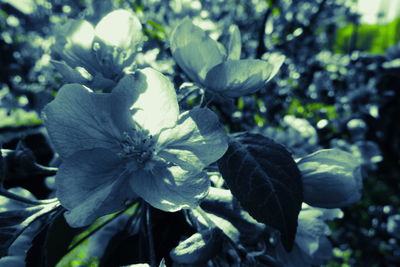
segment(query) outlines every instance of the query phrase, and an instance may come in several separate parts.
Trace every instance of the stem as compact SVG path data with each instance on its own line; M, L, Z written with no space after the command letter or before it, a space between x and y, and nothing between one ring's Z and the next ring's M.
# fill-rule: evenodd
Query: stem
M205 105L200 106L203 107L207 107L211 104L215 97L215 94L212 94L208 99L206 103L204 104L205 103L201 103Z
M147 203L146 214L146 227L148 240L150 256L150 266L152 267L156 267L156 259L154 247L154 242L152 229L151 218L151 214L150 207Z
M10 199L11 199L24 203L32 205L39 205L44 204L38 201L31 200L26 198L2 189L0 189L0 195L1 195Z
M206 93L204 89L203 92L200 97L200 105L199 103L200 107L204 107L205 95L205 94Z

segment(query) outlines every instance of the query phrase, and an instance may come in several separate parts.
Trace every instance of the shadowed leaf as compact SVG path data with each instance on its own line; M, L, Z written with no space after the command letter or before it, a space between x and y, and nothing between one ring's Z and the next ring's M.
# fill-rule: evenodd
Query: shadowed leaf
M46 204L16 210L1 212L0 215L0 257L7 255L9 248L22 232L27 228L35 221L39 219L44 223L51 221L51 217L54 212L60 207L58 202Z
M303 198L301 176L296 164L287 150L282 146L270 139L261 135L255 134L245 133L230 139L229 148L226 153L218 162L221 173L232 193L239 201L244 209L256 220L274 228L281 232L281 239L286 250L290 251L292 247L296 232L297 224L297 220Z

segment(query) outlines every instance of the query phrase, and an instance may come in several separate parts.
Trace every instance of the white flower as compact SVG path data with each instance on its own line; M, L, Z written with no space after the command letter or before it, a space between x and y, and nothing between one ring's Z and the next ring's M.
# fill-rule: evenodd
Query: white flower
M103 215L117 211L124 207L125 201L139 196L155 207L167 211L176 211L184 208L193 207L208 193L209 179L203 175L202 169L218 159L227 151L227 137L224 129L213 112L206 108L197 108L180 114L175 91L169 80L157 71L148 68L122 79L110 94L95 93L89 89L79 84L71 84L63 86L54 100L43 109L45 124L52 142L63 160L56 177L57 195L62 205L67 209L66 217L71 226L84 226Z
M273 56L268 61L252 59L240 60L240 52L241 48L239 31L236 27L232 31L231 41L228 45L228 54L222 45L208 36L202 29L196 26L186 17L181 23L177 25L171 34L170 39L170 45L172 53L177 63L192 80L215 94L231 97L237 97L253 93L260 89L267 82L275 76L284 60L284 56Z
M123 75L127 71L132 67L136 51L142 40L142 27L140 22L136 16L131 12L120 9L112 12L103 17L98 24L94 28L87 20L71 20L59 28L56 34L56 42L52 50L64 61L52 61L59 72L63 75L67 82L76 82L83 83L90 86L95 89L103 89L113 87Z

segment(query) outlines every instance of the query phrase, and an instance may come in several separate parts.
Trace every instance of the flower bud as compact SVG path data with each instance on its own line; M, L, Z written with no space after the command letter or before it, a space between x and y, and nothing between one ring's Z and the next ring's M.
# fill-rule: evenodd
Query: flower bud
M17 146L15 150L2 149L3 163L3 169L4 181L20 179L26 178L32 175L36 170L35 162L36 163L35 157L32 151L27 147L26 147L24 143L20 141Z
M361 196L362 183L362 179L359 161L349 153L338 149L324 149L313 153L303 158L297 163L302 175L304 195L304 202L312 206L327 208L338 208L347 206L360 200Z

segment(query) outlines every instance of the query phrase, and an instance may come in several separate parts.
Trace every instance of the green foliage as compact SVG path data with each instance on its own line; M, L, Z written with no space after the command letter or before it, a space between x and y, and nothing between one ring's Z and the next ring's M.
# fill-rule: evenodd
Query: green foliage
M42 124L42 122L39 117L37 113L34 111L26 111L22 109L16 109L9 111L8 111L4 109L0 109L0 117L2 118L0 122L0 127L18 126L29 125L38 125Z
M94 257L90 256L89 251L89 239L85 239L78 247L76 247L70 252L64 256L61 260L56 266L61 267L75 267L82 266L95 267L99 266L100 260L99 258Z
M338 115L334 106L328 105L321 102L318 102L302 104L299 99L293 99L290 104L289 108L286 110L285 114L293 115L299 117L312 119L313 121L317 122L322 119L327 119L334 120Z
M349 24L341 28L339 28L336 34L336 41L334 45L334 51L337 53L345 54L352 50L363 51L372 54L384 54L387 48L396 45L400 40L400 18L396 18L390 23L385 25L375 24L374 25L364 24L359 25Z
M257 126L261 127L265 125L267 122L266 118L260 115L259 113L255 113L254 116L254 120Z
M166 31L163 25L152 20L147 20L147 26L145 29L146 34L151 38L155 38L161 41L164 41L166 38Z

